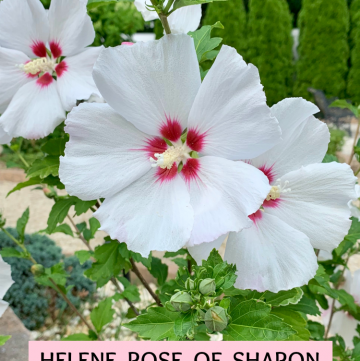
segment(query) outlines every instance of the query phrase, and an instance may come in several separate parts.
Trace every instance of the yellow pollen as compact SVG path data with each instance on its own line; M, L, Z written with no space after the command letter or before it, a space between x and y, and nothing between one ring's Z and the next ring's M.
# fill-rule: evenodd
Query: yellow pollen
M267 197L266 198L267 201L279 199L277 198L280 198L280 188L277 186L272 186L272 187Z
M150 161L151 162L153 167L159 166L160 168L165 169L171 169L174 163L178 163L190 157L189 152L190 149L184 144L180 146L170 146L165 152L161 154L157 153L153 155L158 159L154 160L151 156Z
M53 72L55 68L55 60L50 59L45 57L41 58L35 59L25 64L23 64L19 66L25 73L35 75L39 73L40 72Z

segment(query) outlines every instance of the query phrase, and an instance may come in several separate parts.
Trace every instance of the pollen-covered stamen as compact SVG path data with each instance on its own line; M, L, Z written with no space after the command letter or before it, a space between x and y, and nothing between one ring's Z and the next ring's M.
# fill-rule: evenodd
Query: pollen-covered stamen
M191 150L185 143L180 145L170 146L165 152L161 153L156 153L153 155L157 158L150 157L150 162L152 163L152 167L156 167L158 166L163 169L171 169L174 163L178 164L182 161L184 161L189 158L190 158L190 154Z
M285 181L283 185L281 183L281 179L276 180L276 182L277 184L273 186L272 187L267 197L266 198L267 201L279 199L282 193L286 193L291 192L291 188L287 188L288 184L289 186L289 181Z
M19 65L20 70L21 69L27 74L35 75L39 73L44 72L42 73L48 72L52 73L55 69L56 62L55 59L51 59L46 57L41 58L35 59L25 64L23 64Z

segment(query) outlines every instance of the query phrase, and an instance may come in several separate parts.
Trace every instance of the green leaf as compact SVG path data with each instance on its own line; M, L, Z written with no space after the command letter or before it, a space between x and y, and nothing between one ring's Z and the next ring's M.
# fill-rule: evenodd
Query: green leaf
M76 203L78 199L77 197L67 197L69 198L64 198L57 201L53 206L50 212L49 217L47 223L48 224L47 231L49 234L53 233L57 225L57 224L62 223L68 214L70 209L72 205L76 204Z
M311 335L311 339L318 341L324 340L325 326L320 323L312 321L308 321L308 328Z
M0 335L0 346L6 345L4 344L13 336L6 336Z
M152 260L150 273L156 278L159 285L160 286L162 286L166 281L168 274L168 267L165 263L164 265L159 258L152 257Z
M333 298L338 299L338 295L336 291L329 286L329 277L326 273L324 267L320 264L319 267L315 276L312 280L309 281L308 286L311 292L313 293L317 293L323 295L327 295Z
M132 302L139 302L140 300L140 294L137 286L132 284L124 277L118 277L118 279L122 284L124 286L124 290L121 294L117 293L114 297L115 302L116 301L126 298Z
M101 226L100 223L96 218L93 217L89 219L89 222L90 230L93 237L97 231L100 227Z
M31 178L36 177L40 177L41 179L45 178L50 175L57 176L58 176L59 162L59 157L57 156L48 156L44 158L36 160L34 162L31 166L27 173L27 177Z
M335 289L334 291L337 293L339 302L344 306L346 306L346 309L355 313L357 313L357 305L355 304L354 297L348 293L343 289Z
M359 343L354 347L352 355L355 360L356 361L360 360L360 343Z
M359 117L358 108L350 103L346 102L348 101L344 99L339 99L337 100L336 100L332 103L331 103L329 107L335 107L348 109L354 113L355 117Z
M140 263L142 263L149 271L151 268L152 261L152 257L151 252L148 258L142 257L141 254L137 253L136 253L129 251L129 257L133 258L135 262Z
M211 38L211 32L213 28L217 28L224 29L223 25L219 22L216 22L213 26L208 25L204 26L194 32L187 33L194 39L195 48L197 56L199 63L200 63L209 59L206 58L206 54L213 50L221 43L222 39L217 37ZM190 0L177 0L179 1L183 1L185 2ZM206 2L208 1L203 1Z
M338 158L334 155L330 154L325 154L324 159L323 158L322 163L328 163L335 162L339 162Z
M73 334L69 336L62 338L61 341L92 341L94 340L87 335L83 333L79 333L77 334Z
M182 258L174 258L172 261L179 267L187 267L188 263L188 261L186 259Z
M61 233L74 237L74 236L73 232L71 228L68 224L64 223L56 227L55 228L51 233L51 234L56 233Z
M290 326L285 323L278 317L270 314L271 306L263 302L255 300L239 301L234 299L230 311L231 322L223 332L224 337L224 341L278 341L288 339L291 335L296 334L296 331Z
M321 314L319 309L314 299L311 299L305 296L303 296L300 301L296 304L292 304L286 307L288 309L295 311L301 312L305 314L316 316Z
M119 2L119 0L88 0L87 7L88 11L89 10L93 9L99 6L107 5Z
M87 261L93 256L94 252L85 250L75 251L75 255L79 260L80 264L82 265Z
M197 324L196 323L196 311L194 312L189 312L185 314L181 314L181 316L177 319L176 320L174 326L174 332L176 336L181 337L185 337L190 334L194 334L194 329Z
M55 287L51 281L52 280L66 295L67 291L64 286L65 286L67 279L68 275L64 269L64 264L61 262L49 268L45 268L45 274L41 276L35 277L36 282L41 285L50 287L57 291L56 287Z
M44 144L41 148L42 151L47 154L53 156L64 156L65 147L66 143L68 140L68 136L65 138L61 138L51 139Z
M207 328L205 324L201 324L195 328L195 333L194 340L197 341L209 341L210 339L210 337L207 332Z
M96 247L94 254L94 258L97 260L84 274L92 280L96 282L98 287L104 286L113 276L117 277L121 270L128 271L131 267L130 263L122 256L120 251L122 247L120 243L115 240L111 240L108 236L106 239L107 243L100 246Z
M310 338L310 331L306 328L307 324L306 320L303 318L299 312L293 311L284 307L280 307L272 310L270 313L280 318L287 324L291 326L297 333L289 336L288 341L308 341Z
M75 204L75 211L77 216L81 215L81 214L85 213L92 207L97 203L97 200L89 201L82 201L79 198Z
M188 253L189 252L185 249L183 248L178 251L176 252L165 252L164 257L167 258L171 258L176 257L180 255L187 255Z
M0 254L3 258L8 257L23 258L27 258L25 253L17 251L15 248L2 248L4 249L0 250Z
M29 208L27 208L22 215L17 221L16 229L18 233L18 235L21 241L24 242L25 230L27 224L29 220Z
M174 328L175 322L180 316L180 314L176 312L171 312L164 307L156 307L152 308L149 308L147 313L141 315L137 317L137 319L132 321L124 326L137 333L138 333L139 337L152 340L153 341L158 341L163 340L169 338L175 338Z
M91 320L97 332L101 332L102 328L107 324L111 322L116 311L112 309L112 298L107 298L99 303L97 307L93 309L90 315Z
M227 1L225 0L175 0L174 4L173 9L178 9L185 6L189 6L199 4L210 3L214 1Z
M295 304L299 302L303 295L303 291L299 288L295 288L287 291L281 291L277 293L273 293L269 291L266 291L262 293L257 292L253 291L248 294L247 298L253 298L261 300L264 302L273 306L286 306L290 304Z
M24 182L20 183L17 184L12 190L8 192L7 196L8 196L13 193L24 188L29 187L27 186L37 185L42 183L42 179L39 177L34 177Z

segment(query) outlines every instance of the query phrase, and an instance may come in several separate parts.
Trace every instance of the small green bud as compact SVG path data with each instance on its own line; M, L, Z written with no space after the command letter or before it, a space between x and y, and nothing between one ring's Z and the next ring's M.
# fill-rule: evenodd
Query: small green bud
M216 284L214 279L213 279L208 278L201 281L199 286L199 290L203 295L207 295L215 293L216 289Z
M170 300L171 305L178 311L180 312L184 312L189 311L193 303L191 296L188 293L181 291L173 295Z
M194 290L195 287L194 282L191 278L188 278L185 283L185 288L189 290Z
M223 308L218 306L214 306L207 311L205 315L205 324L210 331L213 331L220 332L226 328L228 323L226 312Z
M45 271L44 267L40 264L36 264L31 267L31 271L34 276L40 276L44 274L45 272Z

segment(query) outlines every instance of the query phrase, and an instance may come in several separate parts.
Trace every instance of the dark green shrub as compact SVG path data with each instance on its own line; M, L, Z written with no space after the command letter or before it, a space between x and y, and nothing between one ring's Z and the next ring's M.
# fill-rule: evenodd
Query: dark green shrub
M291 89L292 67L292 36L291 38L292 20L286 0L251 0L248 25L248 42L249 46L248 55L248 61L257 66L259 70L261 81L264 86L268 104L271 105L290 95Z
M349 41L350 45L351 53L351 65L349 74L348 78L347 89L348 96L349 95L354 103L360 103L360 86L359 88L360 80L360 0L353 0L350 9L351 28Z
M299 53L299 60L297 64L297 78L294 89L294 95L310 99L311 97L307 90L308 87L323 90L327 96L336 96L342 98L345 96L346 80L348 69L349 49L348 42L349 20L349 14L346 0L303 0L302 9L299 15L300 38Z
M212 33L212 37L219 37L223 38L222 44L228 45L233 47L244 57L247 47L247 36L246 32L247 22L247 16L244 5L243 0L230 0L222 2L223 1L214 2L208 5L205 16L203 20L203 25L212 25L219 21L224 25L225 29L213 29Z
M141 13L137 11L134 5L130 2L121 1L115 4L106 5L97 7L89 11L89 14L93 22L96 33L96 36L93 45L96 46L104 45L106 47L113 47L119 45L124 41L131 41L131 36L138 31L144 29L144 22Z
M67 308L61 299L48 289L37 284L30 270L32 264L30 261L18 258L4 258L6 262L11 265L12 273L12 277L15 282L9 290L4 298L10 305L14 311L28 329L33 330L41 327L44 323L49 314L49 307L50 303L55 303L58 308ZM48 268L64 260L65 269L68 271L69 275L67 282L67 286L71 285L75 286L72 291L68 296L75 305L79 308L81 300L87 300L91 297L95 290L95 284L91 281L83 276L83 272L90 267L90 261L81 266L77 258L73 257L64 258L59 247L47 236L34 234L25 236L25 245L37 262ZM7 247L14 247L13 241L1 231L0 233L0 249ZM17 235L16 230L9 228L8 230L16 239ZM81 290L83 298L78 296Z

